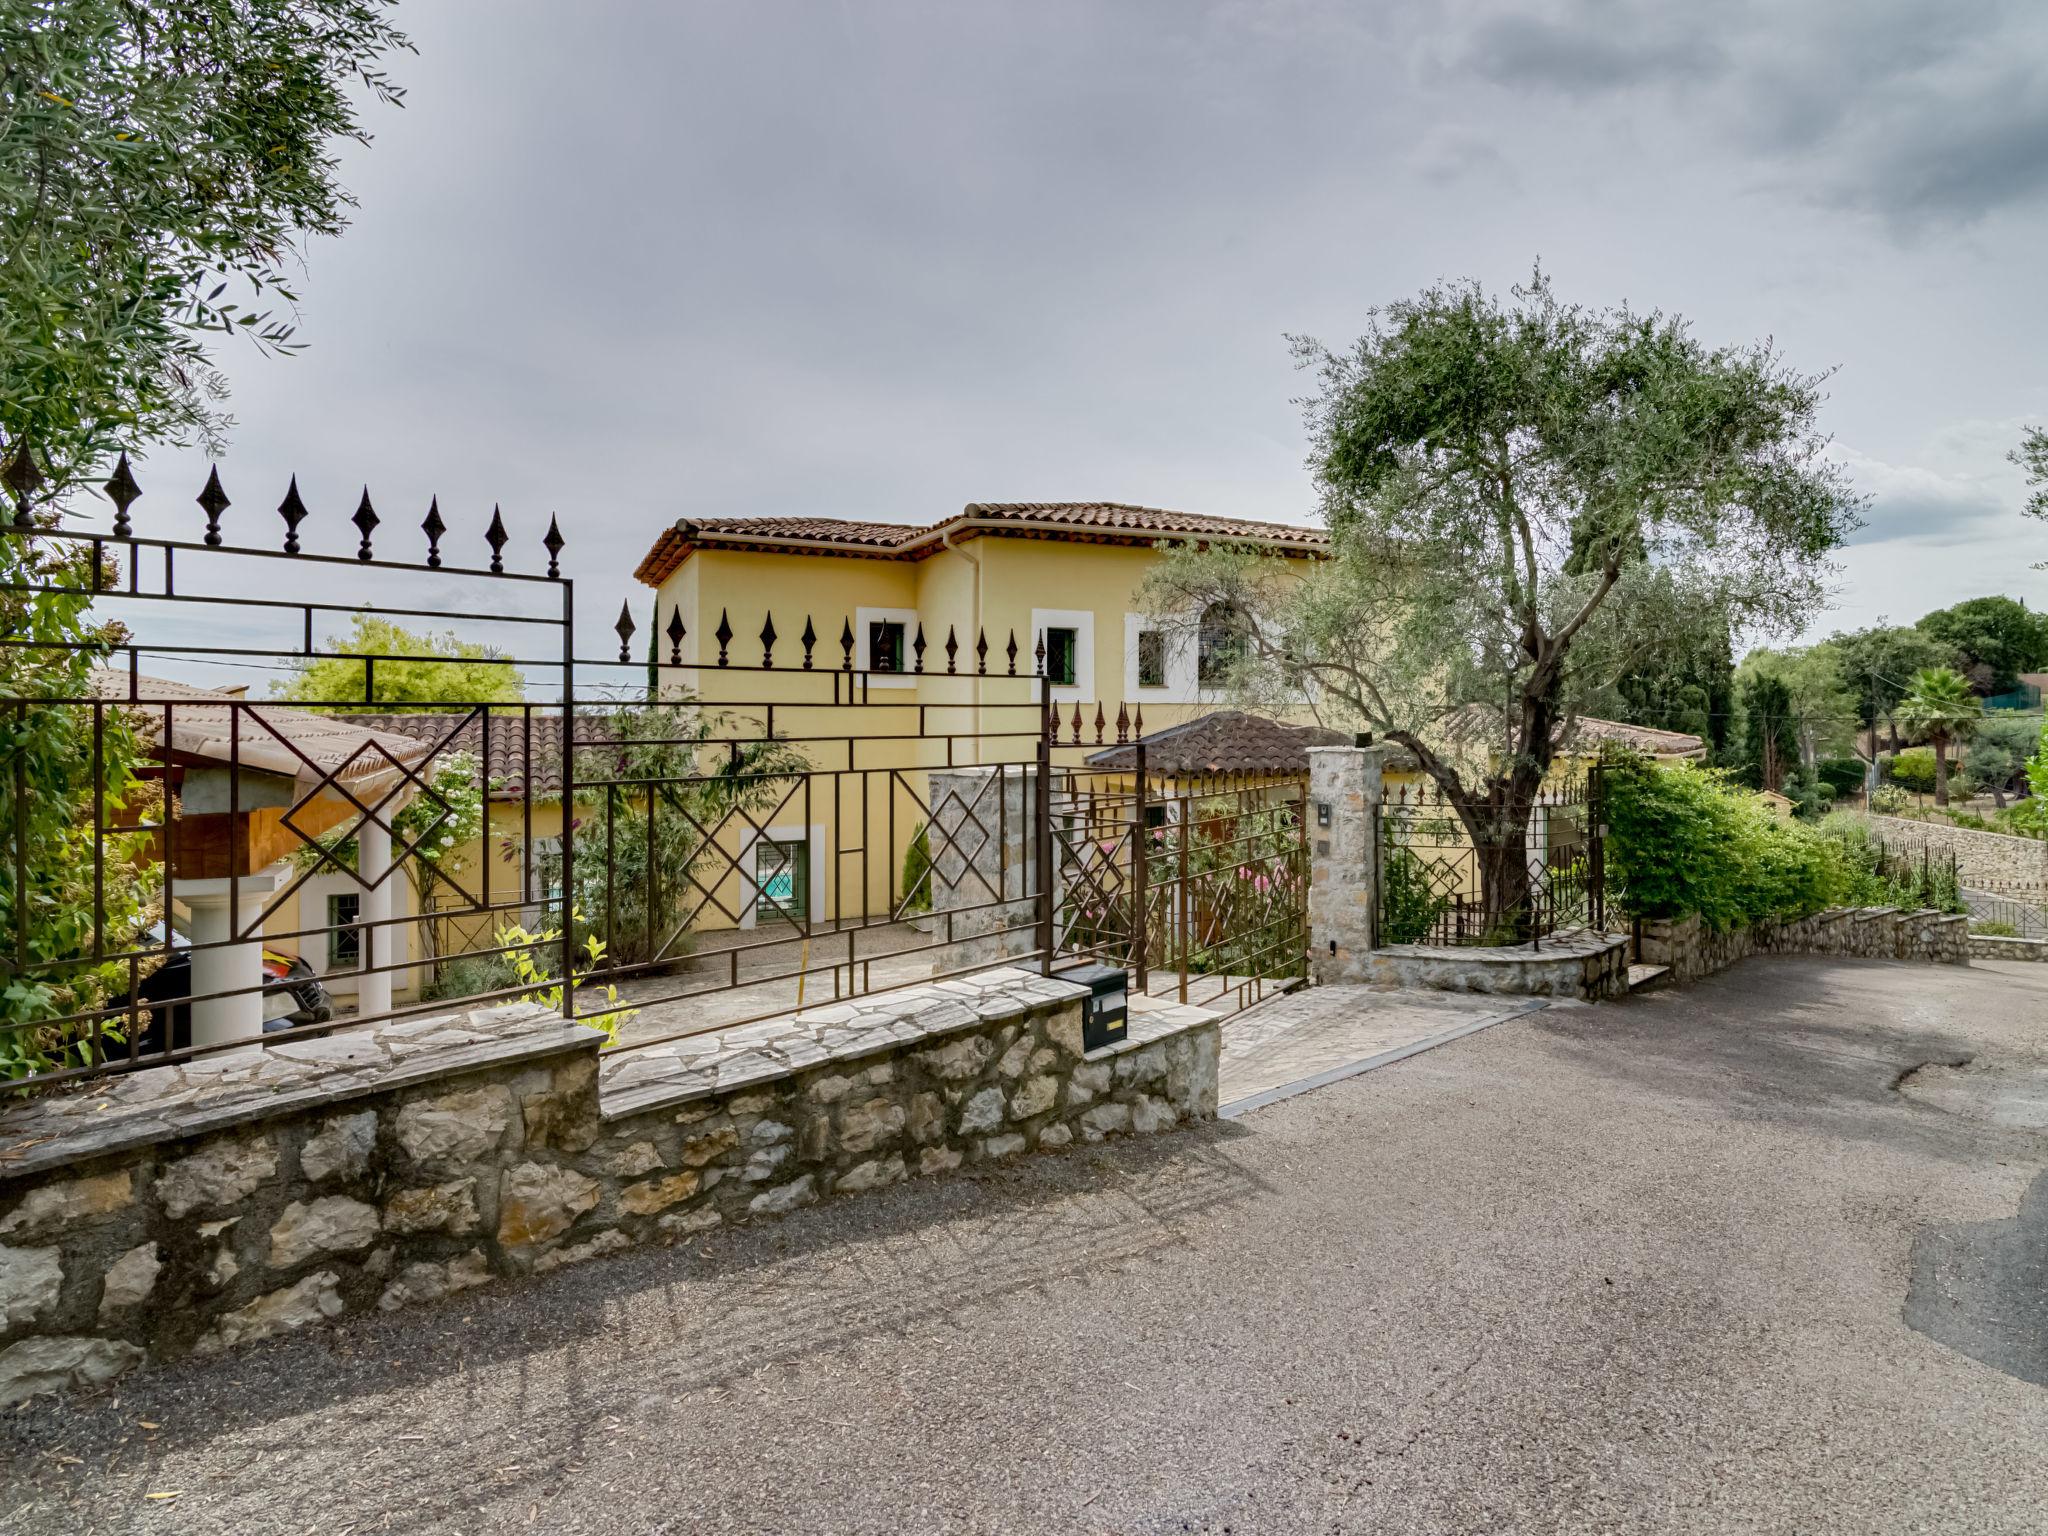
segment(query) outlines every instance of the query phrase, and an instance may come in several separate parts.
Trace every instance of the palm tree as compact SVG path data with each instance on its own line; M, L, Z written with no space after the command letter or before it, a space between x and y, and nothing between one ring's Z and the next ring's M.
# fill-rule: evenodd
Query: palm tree
M1909 690L1898 706L1898 719L1930 741L1934 749L1936 777L1936 805L1945 807L1949 802L1947 748L1951 740L1965 739L1972 733L1983 708L1966 680L1950 667L1922 669L1913 676Z

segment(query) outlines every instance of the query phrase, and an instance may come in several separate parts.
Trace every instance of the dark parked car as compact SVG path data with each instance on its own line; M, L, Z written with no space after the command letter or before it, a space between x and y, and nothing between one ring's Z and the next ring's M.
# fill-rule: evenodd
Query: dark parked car
M171 957L140 985L140 1001L152 1006L135 1048L140 1055L187 1048L191 1043L190 1001L166 1001L191 998L191 954L186 940L173 933ZM271 1033L302 1025L330 1022L333 1016L333 1003L316 973L302 957L291 956L266 948L262 951L264 1032ZM149 936L152 943L162 944L161 927Z

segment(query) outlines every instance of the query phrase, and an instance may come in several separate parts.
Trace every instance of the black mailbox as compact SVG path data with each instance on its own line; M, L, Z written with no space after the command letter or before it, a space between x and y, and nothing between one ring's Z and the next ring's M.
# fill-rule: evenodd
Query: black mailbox
M1060 978L1088 987L1090 995L1083 1002L1083 1050L1092 1051L1118 1043L1126 1038L1128 1021L1128 973L1124 969L1092 963L1066 969L1057 973Z

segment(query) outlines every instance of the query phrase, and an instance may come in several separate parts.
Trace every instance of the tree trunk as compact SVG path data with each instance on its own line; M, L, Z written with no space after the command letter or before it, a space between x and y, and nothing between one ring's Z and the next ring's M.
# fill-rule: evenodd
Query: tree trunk
M1949 773L1946 753L1947 739L1946 734L1937 732L1932 736L1935 764L1935 804L1939 807L1946 807L1949 803Z
M1519 829L1501 825L1497 839L1475 847L1481 880L1480 938L1495 944L1525 943L1537 929L1527 846L1527 816Z

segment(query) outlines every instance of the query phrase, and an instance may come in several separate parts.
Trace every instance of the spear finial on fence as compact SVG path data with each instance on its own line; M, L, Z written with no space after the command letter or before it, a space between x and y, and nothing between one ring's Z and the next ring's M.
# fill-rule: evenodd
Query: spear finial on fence
M802 657L802 670L812 670L814 665L814 650L817 638L811 615L807 613L805 626L800 639L803 648Z
M0 478L14 494L16 505L13 521L15 529L28 530L34 527L30 506L33 496L44 482L44 476L36 465L30 440L24 436L17 440L14 453Z
M439 568L443 562L438 545L447 528L438 509L438 499L435 495L430 500L430 508L421 526L428 538L428 550L427 563L430 568Z
M1017 671L1018 644L1013 626L1009 632L1007 648L1008 664L1008 675L1015 676Z
M221 514L231 503L220 482L217 465L210 467L209 479L196 500L207 515L207 524L203 539L206 547L220 547L222 543L220 524Z
M1144 727L1142 713L1142 704L1138 704L1134 711L1132 727L1136 739L1142 740L1144 733Z
M302 552L296 529L310 515L297 489L295 474L290 479L287 491L277 510L286 526L284 553L295 554Z
M1099 745L1103 743L1106 723L1106 719L1103 704L1098 701L1095 719L1095 744Z
M681 644L687 633L678 602L672 609L671 618L667 627L667 635L670 642L671 654L670 661L673 666L681 666Z
M492 552L489 567L490 573L503 573L502 550L510 539L503 522L500 508L494 504L492 519L484 537Z
M977 675L986 675L987 669L987 657L989 648L985 628L980 626L975 648L977 660Z
M369 494L365 485L358 508L351 520L360 532L361 540L357 556L358 560L366 562L373 558L371 534L380 521L372 506Z
M777 635L770 610L764 617L764 624L759 636L763 647L763 668L773 668L772 651Z
M630 648L631 639L636 627L630 608L630 601L623 602L615 629L620 639L619 661L626 664L631 661Z
M1037 636L1034 647L1034 675L1043 675L1046 651L1044 634L1041 630Z
M1126 744L1128 740L1129 721L1127 704L1120 702L1119 712L1116 719L1117 741L1119 745Z
M560 574L559 555L566 542L559 529L557 517L551 513L550 526L542 542L550 557L546 575L551 579L558 579Z
M116 537L127 538L133 535L128 509L142 492L133 476L125 449L120 455L114 470L104 485L104 490L117 509L112 531Z
M917 625L912 649L915 657L914 672L921 674L924 670L924 657L927 645L921 620Z
M714 632L714 638L718 641L719 649L717 659L717 666L725 668L728 664L728 648L734 634L729 622L728 611L722 608L719 626Z
M948 635L944 647L947 658L947 673L952 674L956 672L956 660L958 648L958 643L954 626L949 624Z
M1071 724L1074 743L1078 745L1082 742L1083 722L1080 702L1078 700L1074 702Z
M843 622L841 642L843 653L842 670L851 671L853 666L855 640L849 618Z

